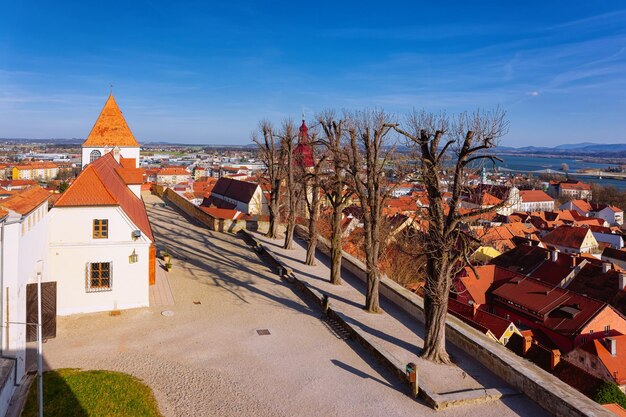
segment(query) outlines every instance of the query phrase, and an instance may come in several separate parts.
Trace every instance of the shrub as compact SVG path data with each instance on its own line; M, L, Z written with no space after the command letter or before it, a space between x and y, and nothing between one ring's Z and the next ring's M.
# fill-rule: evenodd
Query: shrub
M615 383L609 382L604 382L598 389L594 395L592 399L600 404L607 404L616 403L625 408L626 408L626 396L619 388Z

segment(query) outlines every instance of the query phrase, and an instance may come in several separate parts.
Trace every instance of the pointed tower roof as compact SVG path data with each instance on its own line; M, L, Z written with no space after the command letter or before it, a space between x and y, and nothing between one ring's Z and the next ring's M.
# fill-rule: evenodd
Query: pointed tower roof
M306 125L303 114L302 124L299 131L298 143L293 152L294 152L295 162L297 166L305 168L310 168L314 167L313 151L310 145L309 141L308 128Z
M121 147L139 147L138 143L134 137L123 116L112 94L111 93L89 135L82 146L85 147L103 147L107 146L112 147L116 146Z

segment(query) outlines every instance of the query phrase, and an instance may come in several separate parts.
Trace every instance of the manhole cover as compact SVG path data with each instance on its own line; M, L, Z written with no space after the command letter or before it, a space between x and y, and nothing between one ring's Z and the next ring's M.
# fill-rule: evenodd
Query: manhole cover
M269 330L267 329L258 329L256 331L258 335L269 335L271 334Z
M174 312L170 310L165 310L161 312L162 317L163 316L170 317L174 315Z

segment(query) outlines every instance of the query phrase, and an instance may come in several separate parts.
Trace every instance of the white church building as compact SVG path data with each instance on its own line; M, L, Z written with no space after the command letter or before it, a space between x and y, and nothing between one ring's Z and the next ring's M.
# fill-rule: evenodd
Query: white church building
M63 315L144 307L149 305L149 286L154 283L156 254L152 232L145 207L140 192L143 171L138 168L139 147L112 95L108 99L90 134L83 145L83 170L77 178L56 202L50 212L49 251L49 279L57 282L57 315Z

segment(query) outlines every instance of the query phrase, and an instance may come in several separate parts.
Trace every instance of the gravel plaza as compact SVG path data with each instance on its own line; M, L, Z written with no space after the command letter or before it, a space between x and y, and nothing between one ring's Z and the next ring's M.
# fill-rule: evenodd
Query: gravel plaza
M165 301L147 308L122 311L118 317L103 313L59 317L57 337L44 343L44 358L49 368L107 369L129 373L141 379L152 388L164 416L445 416L474 416L543 415L543 410L529 401L499 401L487 404L461 407L437 412L407 395L407 388L374 361L353 341L340 339L321 321L319 309L306 303L292 287L278 278L238 236L210 231L192 222L154 196L143 193L157 243L173 255L174 270L166 274L174 304L166 306L168 297L157 297Z

